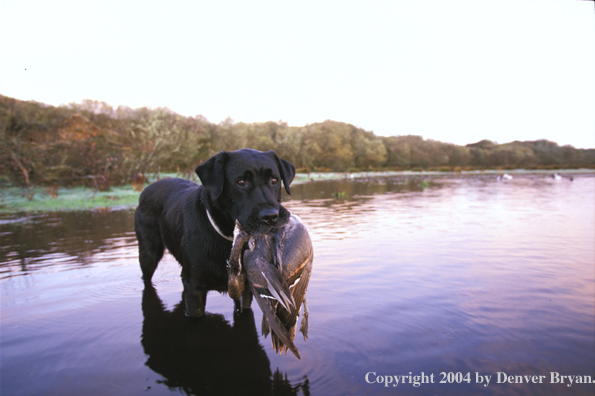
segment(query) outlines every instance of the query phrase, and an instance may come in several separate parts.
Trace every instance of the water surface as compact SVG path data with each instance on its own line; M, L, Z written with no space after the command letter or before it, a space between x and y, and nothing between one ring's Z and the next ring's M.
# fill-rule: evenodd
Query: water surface
M131 211L61 213L15 216L0 220L1 353L0 392L7 395L140 395L189 394L212 395L378 395L383 394L456 395L593 395L595 385L550 384L552 372L566 375L595 376L595 177L575 176L573 181L528 175L501 182L495 176L368 179L370 180L317 182L294 186L285 203L309 228L315 248L314 270L309 288L310 330L308 340L296 339L302 358L275 354L269 340L260 335L261 314L255 303L253 311L234 318L232 300L214 291L208 294L206 317L195 321L185 317L180 305L182 286L176 261L167 253L154 276L154 288L143 290ZM423 374L435 380L418 386L408 383L386 387L378 382L386 376ZM514 376L545 375L544 384L497 384L498 372ZM489 386L477 383L477 375L492 375ZM441 384L442 373L453 373Z

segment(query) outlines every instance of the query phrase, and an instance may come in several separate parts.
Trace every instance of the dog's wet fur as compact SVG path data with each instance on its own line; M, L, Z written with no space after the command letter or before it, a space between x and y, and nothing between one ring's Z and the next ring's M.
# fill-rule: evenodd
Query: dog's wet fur
M228 288L227 262L231 251L234 226L237 219L245 231L251 234L267 233L274 228L283 226L290 214L281 204L283 184L289 195L296 168L290 163L278 157L274 151L262 152L250 149L244 149L231 152L220 152L195 169L202 185L184 179L172 178L160 180L148 186L142 193L135 215L135 229L139 246L139 259L145 285L151 285L151 280L166 247L182 267L181 275L184 288L184 298L187 316L198 317L204 315L207 291L214 290L225 292ZM245 295L242 299L243 308L250 308L252 295ZM236 310L241 307L236 299Z

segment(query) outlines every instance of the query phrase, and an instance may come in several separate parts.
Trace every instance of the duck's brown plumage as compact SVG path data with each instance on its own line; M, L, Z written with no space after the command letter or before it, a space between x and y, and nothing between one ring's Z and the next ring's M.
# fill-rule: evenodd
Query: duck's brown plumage
M247 285L250 289L263 313L262 331L265 336L271 333L272 344L277 353L289 349L300 359L300 355L293 341L296 334L297 320L303 303L304 313L300 329L306 340L308 335L308 311L306 301L306 293L312 269L313 257L312 243L306 228L297 216L293 215L285 225L266 234L248 235L242 231L241 226L237 223L230 261L230 296L241 296L244 291L241 285ZM246 242L249 248L244 251Z

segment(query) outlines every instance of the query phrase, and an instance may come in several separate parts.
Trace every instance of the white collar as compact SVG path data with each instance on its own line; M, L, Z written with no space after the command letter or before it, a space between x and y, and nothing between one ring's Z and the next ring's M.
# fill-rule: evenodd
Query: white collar
M223 234L223 233L215 223L207 208L206 212L209 220L214 229L216 230L219 235L226 239L230 241L233 241L233 236L227 236Z

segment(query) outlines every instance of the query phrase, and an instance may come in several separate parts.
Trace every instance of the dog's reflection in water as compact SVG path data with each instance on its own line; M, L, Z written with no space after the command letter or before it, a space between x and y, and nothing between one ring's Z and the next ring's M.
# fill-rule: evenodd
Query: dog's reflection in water
M242 314L234 316L233 327L221 314L205 314L202 318L190 319L184 315L184 301L180 302L171 312L167 310L153 287L147 286L143 292L142 309L144 318L141 343L148 358L146 365L165 379L160 382L171 389L175 389L189 395L310 395L308 379L304 377L301 383L293 385L278 371L272 374L269 360L259 341L252 310L247 308Z

